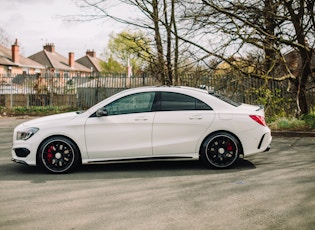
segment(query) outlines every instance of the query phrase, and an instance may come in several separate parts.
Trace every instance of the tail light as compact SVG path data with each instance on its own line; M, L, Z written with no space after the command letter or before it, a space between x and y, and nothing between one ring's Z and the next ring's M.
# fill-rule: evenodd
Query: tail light
M258 123L263 126L267 126L265 121L264 117L256 115L249 115L250 117L251 118Z

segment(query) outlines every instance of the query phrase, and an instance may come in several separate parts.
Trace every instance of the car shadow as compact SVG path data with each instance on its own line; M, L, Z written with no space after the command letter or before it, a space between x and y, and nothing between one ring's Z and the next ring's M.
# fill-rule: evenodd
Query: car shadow
M207 174L212 173L225 172L229 172L235 170L247 170L255 168L253 164L247 160L239 159L237 163L230 168L224 169L219 169L208 167L199 161L155 161L151 162L119 163L96 164L84 165L80 167L79 172L93 173L96 172L145 172L164 171L168 172L173 173L177 171L183 173L194 174L195 171L196 174L205 172Z
M6 181L10 180L15 181L30 181L33 183L45 183L46 181L61 180L74 180L107 179L117 179L122 178L126 179L131 178L169 177L184 176L219 174L224 174L233 173L241 171L252 170L256 168L252 162L240 158L232 167L225 169L220 169L210 168L198 161L163 161L147 162L125 163L100 164L82 165L74 171L70 173L60 174L53 174L42 170L37 167L32 167L23 165L13 164L2 165L0 172L0 181Z

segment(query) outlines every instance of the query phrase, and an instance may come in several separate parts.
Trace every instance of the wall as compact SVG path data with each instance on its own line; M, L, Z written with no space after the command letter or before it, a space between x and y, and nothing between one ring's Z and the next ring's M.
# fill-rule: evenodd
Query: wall
M2 94L4 95L0 95L0 106L2 106L9 109L9 108L13 107L17 107L22 106L20 107L42 106L49 106L66 107L70 108L72 107L76 107L77 105L76 95L47 95L27 94Z

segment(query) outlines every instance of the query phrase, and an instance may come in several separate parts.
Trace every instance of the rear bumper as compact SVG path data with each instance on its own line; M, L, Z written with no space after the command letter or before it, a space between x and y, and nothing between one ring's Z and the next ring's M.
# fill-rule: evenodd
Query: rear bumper
M264 151L262 152L266 152L270 150L271 148L271 144L272 140L271 131L267 132L265 135L264 133L264 138L263 142L264 144L263 143Z
M266 148L264 152L268 152L271 148L271 144L269 144L267 148Z
M261 148L265 149L264 152L269 151L271 147L271 143L272 137L270 132L266 132L268 133L263 134L263 136L262 136L258 145L258 149L262 149ZM264 147L265 145L266 147ZM267 143L267 146L266 145Z
M243 146L243 153L244 157L263 152L268 151L270 148L272 140L271 132L269 128L265 127L266 128L260 129L251 130L245 133L242 133L241 141Z

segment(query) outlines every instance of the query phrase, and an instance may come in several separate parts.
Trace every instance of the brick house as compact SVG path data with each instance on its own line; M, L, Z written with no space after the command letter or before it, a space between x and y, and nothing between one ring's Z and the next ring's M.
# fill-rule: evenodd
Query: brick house
M100 64L102 60L96 57L96 54L94 50L87 50L86 52L86 56L84 56L76 60L77 63L79 63L84 66L90 69L91 70L93 75L101 73L101 66Z
M65 57L55 51L55 47L53 43L47 43L43 48L43 50L37 53L30 56L28 57L31 59L39 63L44 66L45 66L45 75L47 74L57 76L69 77L76 76L86 77L91 75L91 69L86 67L79 63L75 61L73 52L69 52L69 53L68 57Z
M0 75L7 75L28 74L32 74L41 73L46 68L43 65L31 59L25 57L19 54L19 49L18 40L16 39L14 44L11 47L11 49L5 47L1 45L0 46Z

